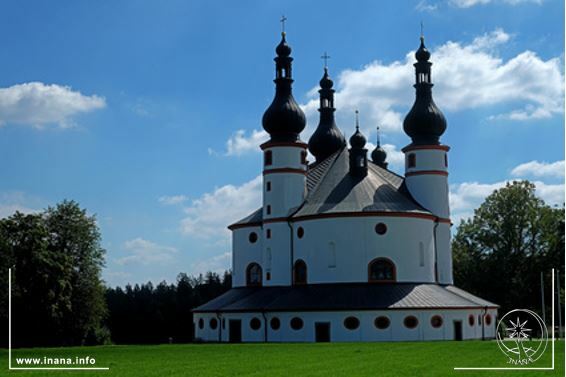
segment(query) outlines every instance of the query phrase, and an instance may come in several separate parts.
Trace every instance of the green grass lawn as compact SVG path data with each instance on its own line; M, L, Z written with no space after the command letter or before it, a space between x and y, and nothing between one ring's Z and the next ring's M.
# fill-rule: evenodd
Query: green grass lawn
M493 341L465 341L459 342L349 343L317 344L204 344L141 346L112 346L38 349L21 349L13 351L13 361L17 357L95 357L97 367L110 367L110 371L8 371L8 350L1 350L2 360L0 375L67 376L103 375L112 376L268 376L396 376L497 376L501 375L530 376L564 376L564 341L556 342L555 371L454 371L453 367L506 367L506 359ZM532 366L544 367L551 366L551 342L543 357Z

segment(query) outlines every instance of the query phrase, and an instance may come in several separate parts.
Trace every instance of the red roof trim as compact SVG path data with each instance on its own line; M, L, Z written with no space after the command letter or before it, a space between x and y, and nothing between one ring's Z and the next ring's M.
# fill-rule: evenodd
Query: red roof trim
M293 168L276 168L274 169L266 169L263 171L263 175L278 173L293 173L305 175L307 174L307 171L305 170Z
M405 152L416 150L442 150L448 152L450 149L450 147L445 145L410 145L405 147L400 151Z
M407 172L405 175L406 177L420 175L435 175L448 176L449 173L447 171L435 170L422 170L424 171L419 171Z
M274 142L268 141L260 145L260 147L263 150L273 147L294 147L304 149L308 148L308 144L301 141L291 142Z

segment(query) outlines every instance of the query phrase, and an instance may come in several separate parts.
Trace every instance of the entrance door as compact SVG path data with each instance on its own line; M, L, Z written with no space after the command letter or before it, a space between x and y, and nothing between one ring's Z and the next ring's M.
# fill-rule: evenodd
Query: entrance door
M330 323L326 322L322 323L323 322L316 322L315 325L315 341L318 342L330 342Z
M463 339L462 330L462 321L454 321L454 340L460 341Z
M242 335L241 320L229 320L229 342L234 343L240 343L242 340Z

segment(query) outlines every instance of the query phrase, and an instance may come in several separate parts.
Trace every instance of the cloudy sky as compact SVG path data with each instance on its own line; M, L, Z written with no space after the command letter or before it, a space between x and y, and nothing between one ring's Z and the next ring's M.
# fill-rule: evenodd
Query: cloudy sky
M178 272L198 273L230 267L230 235L225 226L259 207L261 160L258 145L267 138L261 127L261 116L273 98L274 50L279 40L281 14L288 16L287 31L294 58L294 94L308 116L308 127L301 137L307 141L317 123L316 87L323 71L320 56L327 50L331 75L336 83L337 123L348 137L353 131L354 109L359 108L362 131L375 143L375 126L380 125L392 170L402 173L402 147L409 143L401 122L413 103L413 58L423 20L427 47L431 50L435 100L449 121L443 143L450 145L450 177L452 218L455 223L471 215L489 192L516 178L536 181L538 195L552 205L562 204L564 195L564 1L547 0L300 1L121 1L117 2L17 0L0 3L0 218L17 211L34 212L65 199L74 199L98 218L108 259L103 278L111 285L175 279Z

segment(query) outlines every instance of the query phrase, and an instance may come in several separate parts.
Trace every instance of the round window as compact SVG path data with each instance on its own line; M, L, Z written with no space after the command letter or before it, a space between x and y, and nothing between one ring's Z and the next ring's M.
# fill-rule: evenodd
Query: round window
M387 232L387 228L386 224L382 223L378 223L375 227L375 231L377 234L382 235L386 233Z
M198 322L198 325L199 329L203 329L204 327L204 321L201 317Z
M490 314L487 314L485 317L485 323L486 325L490 325L491 323L491 319L492 319Z
M210 328L214 330L217 328L218 324L218 322L216 318L212 318L211 320L210 318L209 324Z
M474 326L475 322L475 318L474 315L470 314L468 318L468 321L470 326Z
M250 326L252 330L259 330L261 326L261 321L256 317L255 317L250 320Z
M441 316L439 315L435 315L431 317L431 326L434 328L439 328L442 326L443 322L443 320Z
M279 318L275 317L270 320L270 325L273 330L279 330L281 324Z
M377 317L374 322L375 327L379 329L387 329L390 325L390 320L388 317L384 316L379 316L381 317Z
M291 318L290 325L293 330L299 330L303 328L303 321L302 319L298 317Z
M258 237L257 233L253 232L252 231L249 235L249 242L251 243L255 243L256 241L257 243Z
M304 234L304 229L301 227L300 226L297 230L297 234L298 238L303 238Z
M404 323L405 327L412 329L416 328L418 324L418 319L414 316L407 316L406 318L405 316Z
M360 324L359 318L351 316L344 319L344 327L350 330L354 330L358 328Z

